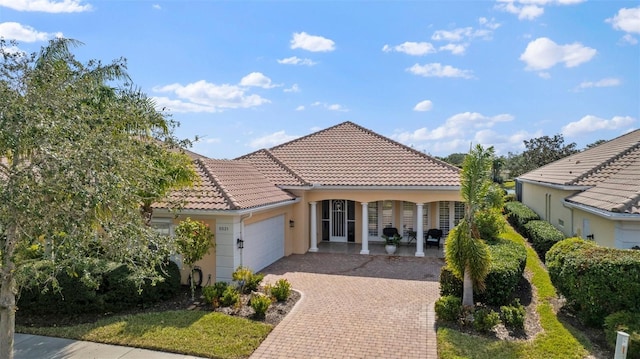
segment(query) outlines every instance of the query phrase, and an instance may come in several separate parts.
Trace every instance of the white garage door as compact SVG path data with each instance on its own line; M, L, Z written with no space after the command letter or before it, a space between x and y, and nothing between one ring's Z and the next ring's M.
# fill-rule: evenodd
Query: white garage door
M284 256L284 215L274 217L245 226L243 257L243 265L250 268L255 272L261 270Z

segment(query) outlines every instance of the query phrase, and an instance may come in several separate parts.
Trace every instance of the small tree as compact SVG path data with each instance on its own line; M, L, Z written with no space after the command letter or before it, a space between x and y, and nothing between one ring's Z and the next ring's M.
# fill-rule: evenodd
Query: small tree
M207 224L201 221L197 221L187 218L178 225L176 229L176 244L179 251L183 258L183 262L189 267L190 273L190 285L192 296L192 300L195 300L195 288L193 278L193 267L195 263L203 258L215 244L213 241L214 235Z
M463 306L473 306L473 287L484 290L484 280L489 272L491 259L488 247L481 239L475 220L476 213L486 206L487 199L491 186L491 168L493 156L493 148L485 149L478 144L465 158L461 175L461 194L466 205L464 218L448 235L445 254L447 263L455 275L463 279Z

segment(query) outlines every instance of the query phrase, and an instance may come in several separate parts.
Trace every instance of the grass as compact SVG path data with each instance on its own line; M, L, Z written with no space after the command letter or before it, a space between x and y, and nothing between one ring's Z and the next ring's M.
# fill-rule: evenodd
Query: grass
M509 181L505 181L502 185L502 187L506 190L513 189L511 190L515 189L515 181L511 180Z
M591 347L589 340L579 331L568 324L561 322L556 315L550 302L557 294L546 270L540 261L536 253L531 247L527 245L527 260L526 269L532 273L532 284L537 290L537 309L543 331L537 335L533 341L506 341L467 334L450 328L438 328L437 337L439 359L457 358L491 359L496 358L523 358L527 359L546 358L583 358L587 356ZM500 237L524 244L525 240L508 224L505 231Z
M230 316L215 312L179 310L163 312L116 316L100 320L94 323L84 324L67 327L43 327L39 328L17 327L17 331L21 333L50 336L158 350L196 356L215 358L247 358L260 344L272 329L271 325Z

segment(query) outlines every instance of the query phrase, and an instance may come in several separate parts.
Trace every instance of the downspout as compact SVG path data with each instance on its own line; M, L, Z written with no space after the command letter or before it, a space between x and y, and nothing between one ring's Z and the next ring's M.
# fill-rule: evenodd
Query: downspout
M237 239L237 243L243 243L242 247L238 250L240 250L240 266L243 266L243 258L244 238L244 221L247 219L251 218L253 214L253 212L249 212L248 214L244 214L240 216L240 238Z

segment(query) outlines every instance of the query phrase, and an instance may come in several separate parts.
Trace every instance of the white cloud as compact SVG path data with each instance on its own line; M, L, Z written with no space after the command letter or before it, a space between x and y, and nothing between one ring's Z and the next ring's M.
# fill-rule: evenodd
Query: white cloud
M260 87L266 89L275 87L279 85L272 84L271 79L259 72L252 72L241 79L240 84L242 86Z
M303 111L305 110L305 106L303 105L298 106L295 110L298 111Z
M317 64L318 63L311 60L312 59L305 58L303 59L296 56L292 56L292 57L282 59L278 59L277 62L281 64L296 65L300 65L313 66Z
M153 4L152 7L152 8L156 10L160 10L162 9L161 5L157 4Z
M416 106L412 109L415 111L423 112L425 111L429 111L431 110L433 105L431 100L424 100L415 105Z
M614 78L605 78L600 80L593 82L595 81L585 81L579 84L578 88L582 89L598 87L612 87L619 86L621 83L620 79Z
M0 0L0 6L7 7L19 11L32 11L52 13L66 13L83 12L93 10L90 4L82 4L82 0L64 0L60 1L50 0Z
M387 52L394 51L403 53L414 56L420 56L436 52L436 50L433 45L427 42L405 42L401 44L393 47L391 47L388 45L384 45L382 51Z
M40 32L30 26L21 24L16 22L5 22L0 24L0 37L3 37L8 40L15 40L23 42L29 42L46 41L55 37L63 37L62 33L52 33Z
M629 33L635 33L640 34L640 6L635 8L621 8L618 12L613 18L609 18L605 20L607 23L611 23L614 29L622 31Z
M439 48L440 51L450 51L452 54L457 55L461 55L465 53L466 49L469 44L456 44L450 43Z
M204 139L203 142L209 144L220 143L221 141L221 139L219 138L206 138L208 139Z
M406 70L416 75L427 77L445 77L464 78L468 79L473 78L472 71L468 70L463 70L447 65L444 66L439 63L431 63L423 65L415 64L411 67Z
M153 97L157 108L162 108L164 107L173 112L220 112L227 109L232 109L256 107L270 102L270 101L255 94L247 94L248 89L240 86L226 84L218 85L210 83L204 80L202 80L185 85L176 83L174 84L154 87L153 91L159 93L169 93L175 95L178 99L166 97Z
M498 0L495 8L499 10L511 13L517 15L519 20L532 20L544 14L544 6L551 5L571 5L580 3L587 0Z
M568 124L562 127L561 132L568 137L571 136L576 136L587 133L605 130L619 130L628 127L637 121L634 118L629 116L615 116L609 120L600 118L592 115L587 115L577 121L568 123Z
M544 70L552 67L559 63L564 63L565 67L574 67L591 60L596 55L597 50L583 45L577 42L565 45L559 45L548 38L544 37L529 42L524 52L519 59L527 64L526 70Z
M293 84L290 88L286 88L282 90L285 92L289 92L296 93L301 91L298 85L299 84Z
M480 17L478 20L479 24L480 24L492 30L495 30L501 26L501 24L496 22L494 18L488 19L484 17Z
M329 52L335 50L335 43L331 40L321 36L310 35L305 32L299 33L294 33L291 42L290 40L291 49L295 49L299 48L305 50L313 52Z
M466 112L454 115L438 126L431 129L425 127L410 131L396 130L391 138L420 150L446 155L451 153L460 152L466 153L469 149L470 144L480 143L484 146L495 146L497 153L518 152L522 151L523 147L522 141L536 136L525 131L520 131L506 135L493 129L496 125L512 121L514 117L509 114L501 114L494 116L488 116L473 112Z
M342 105L338 104L330 104L318 101L315 102L310 105L316 107L322 107L327 110L334 111L344 112L348 112L349 110Z
M431 38L436 41L441 41L458 42L470 40L476 38L491 39L492 31L485 29L474 29L471 27L466 27L464 28L459 28L452 30L438 30L434 32Z
M549 79L551 78L551 74L547 72L540 72L539 71L538 76L544 79Z
M633 45L638 44L638 40L630 34L625 34L621 39L621 43L624 44L628 44Z
M272 147L295 139L301 137L296 135L290 135L286 134L284 130L282 130L251 140L248 145L253 148L263 148Z

